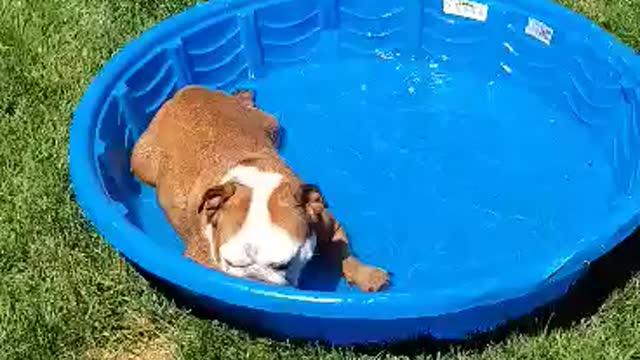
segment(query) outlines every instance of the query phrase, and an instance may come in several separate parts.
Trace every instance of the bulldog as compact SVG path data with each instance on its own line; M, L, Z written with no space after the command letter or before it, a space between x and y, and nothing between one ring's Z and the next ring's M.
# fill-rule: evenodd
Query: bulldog
M257 108L251 91L239 91L232 95L195 86L190 86L180 90L162 106L133 148L131 159L131 171L140 181L156 189L157 199L169 222L186 245L185 256L205 266L235 277L245 278L277 285L297 286L302 270L315 253L338 258L336 264L341 267L341 273L348 283L366 292L376 292L385 289L389 283L389 276L386 271L362 263L350 253L347 235L343 228L330 212L318 187L305 183L299 179L279 155L277 149L279 125L275 118Z

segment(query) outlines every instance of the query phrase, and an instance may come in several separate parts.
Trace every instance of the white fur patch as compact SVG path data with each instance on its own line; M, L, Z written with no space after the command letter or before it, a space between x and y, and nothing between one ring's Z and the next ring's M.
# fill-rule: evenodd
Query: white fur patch
M264 172L254 167L246 166L239 166L230 170L221 181L223 182L234 181L251 188L252 192L248 213L245 222L237 233L220 247L220 253L222 260L222 270L234 276L252 278L279 285L297 285L301 271L313 255L317 243L315 235L307 239L294 239L287 231L272 223L268 207L269 198L282 181L282 175L277 173ZM278 265L288 265L288 267L279 269Z
M214 256L215 250L214 243L213 230L213 226L212 224L208 224L205 229L205 235L208 241L209 249L209 261L212 263L216 262L215 261Z

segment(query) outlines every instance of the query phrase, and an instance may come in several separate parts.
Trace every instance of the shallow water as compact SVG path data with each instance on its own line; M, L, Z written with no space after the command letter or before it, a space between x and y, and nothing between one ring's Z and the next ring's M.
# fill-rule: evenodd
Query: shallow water
M317 49L313 58L303 65L284 67L254 81L259 106L277 117L285 131L281 154L304 180L320 186L335 215L343 223L351 237L353 250L362 260L394 272L393 291L406 291L417 288L461 292L467 288L492 290L499 285L546 278L578 250L597 237L614 219L611 206L614 194L613 171L593 131L572 116L565 107L555 104L552 96L544 97L527 89L497 63L495 72L461 69L449 61L410 57L395 52L379 53L377 57L343 57L329 37ZM184 247L165 220L151 189L142 186L142 195L128 204L130 219L141 226L151 237L180 252ZM303 288L349 291L344 283L328 275L322 263L313 263L305 275Z
M608 205L613 187L610 167L601 150L594 146L589 130L565 111L513 82L506 70L489 77L468 72L448 70L446 64L389 53L372 60L357 59L334 61L323 58L300 67L288 67L257 81L257 101L265 110L275 114L286 131L281 154L305 181L319 184L333 211L350 233L355 253L367 262L384 267L394 273L394 289L401 291L417 287L450 289L454 281L459 290L469 286L490 288L499 283L510 283L509 278L526 276L540 279L549 275L584 242L594 238L603 220L610 217ZM314 289L318 280L311 269L306 286Z

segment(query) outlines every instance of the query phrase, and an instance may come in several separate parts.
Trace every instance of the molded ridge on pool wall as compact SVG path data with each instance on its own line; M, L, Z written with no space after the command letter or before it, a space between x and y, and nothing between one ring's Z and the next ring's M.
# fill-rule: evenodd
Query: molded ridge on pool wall
M344 344L402 340L429 334L438 338L462 338L471 332L488 330L508 319L519 317L562 295L585 270L584 264L596 259L630 234L640 221L640 203L637 199L640 164L640 57L584 18L554 4L540 0L487 1L488 13L486 23L444 14L442 0L261 0L219 0L198 5L156 26L114 58L88 90L75 117L71 133L70 162L73 183L81 206L107 240L118 250L147 271L170 282L201 305L232 321L279 335ZM584 127L610 164L614 181L608 204L615 218L596 242L564 259L538 283L497 284L495 289L456 294L456 288L428 292L441 302L412 293L392 292L374 295L317 293L291 290L278 291L258 285L254 288L215 274L185 260L183 273L172 268L182 246L178 239L152 239L141 222L149 215L131 199L142 196L148 203L154 197L130 175L129 158L133 145L163 103L182 87L194 84L228 91L255 86L257 81L278 70L326 58L392 60L402 58L424 62L435 69L472 72L490 87L508 81L539 95L579 126ZM530 18L543 22L554 30L550 45L524 34ZM153 247L153 259L145 259L146 246ZM206 288L216 281L222 284L215 293ZM123 217L135 228L118 222ZM90 173L95 175L90 181L82 177ZM105 194L92 195L100 187Z

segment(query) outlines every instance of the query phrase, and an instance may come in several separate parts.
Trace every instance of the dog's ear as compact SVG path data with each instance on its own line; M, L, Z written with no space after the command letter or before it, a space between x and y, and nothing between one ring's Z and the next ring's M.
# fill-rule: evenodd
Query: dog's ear
M317 217L323 213L328 207L319 189L316 185L306 184L301 185L296 194L296 200L299 206L303 207L307 215L313 220L317 219Z
M254 95L253 91L249 90L240 90L236 92L235 92L233 96L239 101L242 106L246 108L251 110L256 109L255 103L254 100Z
M216 212L224 203L227 200L232 196L233 196L236 190L236 185L231 182L221 184L208 189L202 196L200 203L198 207L198 213L200 214L204 212L208 219L212 219Z

